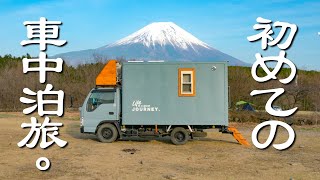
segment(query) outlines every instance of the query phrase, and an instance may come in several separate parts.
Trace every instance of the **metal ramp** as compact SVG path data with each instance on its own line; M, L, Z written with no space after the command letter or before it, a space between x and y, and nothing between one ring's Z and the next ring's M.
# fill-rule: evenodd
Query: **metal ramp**
M228 131L230 131L234 138L242 145L246 146L250 146L250 144L248 142L235 127L228 127Z

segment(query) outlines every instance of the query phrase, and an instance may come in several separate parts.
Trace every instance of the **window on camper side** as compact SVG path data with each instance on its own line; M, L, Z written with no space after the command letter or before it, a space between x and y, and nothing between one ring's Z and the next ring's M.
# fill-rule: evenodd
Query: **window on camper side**
M195 96L195 69L193 68L179 68L178 79L178 96Z
M114 102L115 91L113 90L94 90L92 91L87 103L87 111L90 112L94 111L97 108L102 104L113 104Z

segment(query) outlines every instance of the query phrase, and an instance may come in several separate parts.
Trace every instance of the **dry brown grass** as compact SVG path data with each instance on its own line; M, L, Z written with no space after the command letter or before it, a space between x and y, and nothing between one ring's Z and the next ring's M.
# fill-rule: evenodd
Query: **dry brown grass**
M283 118L277 117L272 116L267 113L263 111L256 112L244 111L229 111L229 121L234 122L242 122L240 123L247 122L253 122L258 123L269 120L277 120L286 122L290 124L299 125L318 125L320 120L320 114L319 112L305 111L300 112L300 111L293 115L292 116Z
M247 148L240 145L229 134L222 134L215 130L208 132L208 137L193 140L182 146L176 146L171 144L168 138L146 139L132 138L108 144L99 143L94 135L79 134L79 112L65 114L64 118L52 118L53 121L64 123L64 127L60 129L60 138L69 142L68 146L62 149L55 145L45 150L36 147L36 149L20 148L15 144L27 135L29 129L20 129L21 123L30 121L30 116L26 116L21 113L0 113L0 159L0 179L202 179L298 179L320 179L320 160L319 156L320 142L320 126L294 126L297 137L295 143L290 149L283 151L278 151L271 148L264 150L259 150L253 147ZM250 143L251 132L257 123L231 123L236 127ZM51 160L52 165L49 171L41 172L35 168L35 162L40 156L45 156ZM285 142L288 134L280 127L275 143ZM265 141L268 135L268 127L260 135L260 140ZM123 151L130 148L130 152Z

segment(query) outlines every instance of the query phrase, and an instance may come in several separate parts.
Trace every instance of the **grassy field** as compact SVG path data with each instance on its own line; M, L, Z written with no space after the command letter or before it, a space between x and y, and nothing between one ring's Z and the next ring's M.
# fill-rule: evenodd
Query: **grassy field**
M30 121L30 116L26 116L21 113L0 113L0 179L202 179L310 179L320 179L320 126L294 126L296 137L295 143L290 149L283 151L278 151L272 148L261 150L251 146L247 148L238 144L231 135L219 133L216 129L208 132L208 137L193 140L182 146L173 146L168 138L145 139L135 138L120 140L110 144L99 143L94 135L80 134L79 129L79 112L66 113L63 118L52 118L52 122L61 122L65 125L59 130L61 139L68 141L68 145L64 148L59 148L56 144L45 150L38 147L31 149L18 147L17 143L28 134L29 129L21 129L21 123ZM251 133L256 124L252 123L233 123L251 144ZM35 165L36 160L44 155L51 161L51 168L45 172L39 171ZM285 129L279 128L275 143L286 142L287 136ZM268 127L260 135L260 140L265 141L268 135ZM44 120L39 118L40 123Z

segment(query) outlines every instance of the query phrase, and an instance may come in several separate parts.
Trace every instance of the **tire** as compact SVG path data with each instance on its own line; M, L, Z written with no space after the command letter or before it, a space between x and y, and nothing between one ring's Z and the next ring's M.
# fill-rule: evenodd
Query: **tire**
M171 142L176 145L181 145L186 144L186 143L190 138L190 136L188 132L185 128L179 127L177 127L173 129L171 133Z
M107 124L103 124L100 126L99 127L97 131L97 138L98 138L100 142L106 143L110 143L114 142L117 138L118 136L118 132L116 127L112 124L106 123Z

